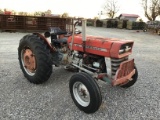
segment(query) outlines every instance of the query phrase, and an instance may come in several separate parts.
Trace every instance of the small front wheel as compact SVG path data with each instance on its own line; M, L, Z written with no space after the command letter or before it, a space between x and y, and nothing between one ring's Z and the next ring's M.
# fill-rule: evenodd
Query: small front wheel
M134 70L135 68L135 73L132 77L131 79L133 79L131 81L127 82L127 83L120 86L120 87L124 88L128 88L132 86L136 83L138 76L138 71L135 65Z
M99 87L95 80L89 75L86 73L78 73L76 74L71 77L69 85L70 91L71 96L75 104L78 108L86 113L92 113L96 112L99 108L101 104L102 100L102 99Z

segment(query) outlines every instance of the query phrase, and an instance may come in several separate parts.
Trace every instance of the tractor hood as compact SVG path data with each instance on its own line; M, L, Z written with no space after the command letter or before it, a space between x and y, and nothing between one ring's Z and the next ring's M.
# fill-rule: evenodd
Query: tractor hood
M114 38L107 38L92 36L87 36L86 38L85 51L89 53L94 54L100 55L105 57L120 58L130 55L132 50L133 45L133 41L129 40L125 40ZM82 36L80 35L75 35L74 37L72 49L75 50L79 51L83 51L83 47L82 44L83 46ZM69 37L68 42L70 48L71 46L72 37Z

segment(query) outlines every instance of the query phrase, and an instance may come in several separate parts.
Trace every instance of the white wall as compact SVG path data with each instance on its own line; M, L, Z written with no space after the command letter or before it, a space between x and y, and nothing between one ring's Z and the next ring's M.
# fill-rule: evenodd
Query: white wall
M126 19L130 21L136 21L138 19L134 17L127 17L123 16L119 18L122 19Z

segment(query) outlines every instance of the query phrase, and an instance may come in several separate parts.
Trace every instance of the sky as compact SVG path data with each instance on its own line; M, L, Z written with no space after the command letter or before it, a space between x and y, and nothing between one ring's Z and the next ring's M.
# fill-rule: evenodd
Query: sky
M62 14L65 12L69 13L70 16L73 16L89 18L93 18L99 15L97 14L101 11L103 11L103 6L105 2L105 0L65 0L0 0L0 8L2 9L7 8L12 10L28 12L41 11L46 11L49 9L51 10L53 14ZM117 0L118 2L119 9L120 9L116 16L120 15L122 13L134 14L138 14L140 17L146 21L146 20L143 14L143 9L141 4L141 0ZM103 18L104 16L105 15L100 16Z

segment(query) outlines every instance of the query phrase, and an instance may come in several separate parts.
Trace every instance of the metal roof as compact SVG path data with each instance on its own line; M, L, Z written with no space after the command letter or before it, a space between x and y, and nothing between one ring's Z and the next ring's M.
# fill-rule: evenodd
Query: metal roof
M120 14L119 18L120 17L122 16L129 17L133 17L138 18L139 16L140 15L132 14Z

